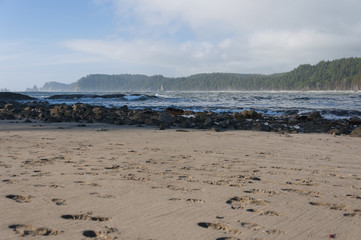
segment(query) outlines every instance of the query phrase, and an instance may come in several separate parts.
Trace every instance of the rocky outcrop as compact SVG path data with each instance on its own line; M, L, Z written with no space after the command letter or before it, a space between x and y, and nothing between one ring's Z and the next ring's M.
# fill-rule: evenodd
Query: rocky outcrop
M203 112L197 112L185 111L181 109L168 108L163 111L157 111L150 109L130 109L126 106L115 108L109 108L79 103L74 105L58 104L53 105L46 102L36 102L36 101L24 103L23 102L0 102L0 119L29 121L60 122L69 122L90 123L97 122L121 125L143 125L156 126L162 129L173 127L186 128L209 129L215 129L219 130L226 129L248 130L272 132L285 133L328 133L336 135L344 134L361 137L361 128L359 118L353 117L349 120L345 119L337 120L330 120L322 118L321 114L316 112L309 115L301 115L264 116L253 110L230 114L225 113Z
M17 93L9 92L0 92L0 101L7 101L24 100L36 100L35 98L25 95Z
M51 100L62 99L72 99L91 98L106 98L104 99L111 98L125 98L123 99L129 98L127 99L143 100L149 98L157 98L157 96L150 95L136 94L127 95L125 94L108 94L104 95L88 94L63 94L59 95L54 95L47 98L47 99Z

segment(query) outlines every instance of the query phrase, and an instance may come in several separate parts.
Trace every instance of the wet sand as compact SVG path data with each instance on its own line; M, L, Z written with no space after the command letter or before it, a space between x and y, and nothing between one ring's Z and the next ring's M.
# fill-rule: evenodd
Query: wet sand
M81 127L74 123L43 124L0 121L0 225L1 239L194 239L354 239L358 239L361 234L361 138L323 134L302 134L282 135L275 133L244 131L233 131L215 132L203 130L185 130L169 129L162 131L153 128L121 127L113 125L91 124Z

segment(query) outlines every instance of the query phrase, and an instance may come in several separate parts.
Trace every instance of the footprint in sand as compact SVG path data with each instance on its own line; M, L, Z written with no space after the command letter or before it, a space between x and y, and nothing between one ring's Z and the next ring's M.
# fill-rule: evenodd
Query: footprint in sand
M57 235L63 232L61 231L60 231L48 228L40 227L36 227L29 225L17 224L15 225L10 225L9 228L13 229L16 233L23 237L26 236L48 236Z
M219 238L215 239L217 240L241 240L239 238L227 237L221 237Z
M55 205L63 205L61 206L67 205L66 200L65 199L61 199L55 198L51 200L55 203L57 204Z
M278 195L279 193L276 192L276 191L264 189L253 189L244 191L245 193L258 194L262 194L268 196Z
M85 214L73 214L75 215L70 214L66 215L62 215L61 218L69 220L86 220L99 221L103 222L104 221L109 221L110 219L109 217L91 216L91 213L87 213Z
M27 203L31 202L31 200L32 196L28 196L16 195L11 194L9 195L8 195L5 197L13 200L19 203Z
M91 230L87 230L83 231L83 236L87 237L88 238L95 238L101 240L108 240L119 239L115 236L110 236L113 235L119 235L119 231L115 228L105 227L105 230L97 231Z
M168 185L167 188L175 191L190 191L188 189L181 187L173 185Z
M65 188L65 186L63 185L52 184L48 186L51 188Z
M5 162L0 161L0 167L8 168L12 168L12 165L4 163Z
M103 194L96 192L92 192L88 194L93 195L95 195L100 198L108 198L106 199L116 198L116 197L115 195L107 194Z
M319 184L314 182L314 180L312 179L296 179L295 181L297 182L286 182L286 184L293 185L308 186L319 186Z
M299 189L295 189L290 188L286 189L280 189L283 191L295 193L297 193L301 195L306 196L317 197L317 198L321 196L321 193L319 192L314 191L310 191Z
M242 232L236 229L231 228L226 225L218 223L200 222L197 224L199 227L206 228L214 229L216 230L220 230L228 233L239 234Z
M284 216L282 215L284 214L280 213L273 211L265 211L257 209L247 209L246 211L255 213L261 216Z
M361 197L356 195L348 194L346 196L354 199L358 199L361 200Z
M194 199L190 198L186 199L174 198L168 199L171 201L184 201L194 203L205 203L205 201L203 200L198 199Z
M110 167L105 167L105 169L109 169L114 170L120 169L122 167L119 165L113 165Z
M122 176L120 177L124 180L134 181L139 182L143 182L147 183L152 181L151 180L150 178L138 177L133 174L129 174L125 176L120 175Z
M251 197L247 196L244 196L240 197L234 197L230 199L225 203L230 204L232 209L244 209L246 205L252 204L253 205L266 205L270 202L260 199L255 199Z
M239 238L229 237L221 237L219 238L215 239L217 240L241 240Z
M267 234L284 234L285 232L285 231L274 229L269 229L266 227L253 223L244 222L240 222L241 226L244 228L249 229L253 231L261 231Z
M1 182L4 182L8 184L14 184L19 183L19 180L16 180L6 179Z
M341 211L348 212L343 214L346 217L352 217L361 216L361 209L357 209L351 210L353 209L348 209L345 205L341 204L337 204L321 202L310 202L308 203L314 206L322 206L327 207L331 210ZM347 211L351 211L351 213L349 212Z
M42 159L29 159L23 162L24 166L41 166L49 164L53 164L54 162L55 161L50 159L44 158L40 158Z
M78 183L83 186L101 186L101 184L95 183L90 183L83 181L74 181L74 183Z
M309 202L310 205L317 206L323 206L328 207L332 210L337 210L341 211L344 210L344 211L348 210L345 205L341 204L337 204L321 202Z

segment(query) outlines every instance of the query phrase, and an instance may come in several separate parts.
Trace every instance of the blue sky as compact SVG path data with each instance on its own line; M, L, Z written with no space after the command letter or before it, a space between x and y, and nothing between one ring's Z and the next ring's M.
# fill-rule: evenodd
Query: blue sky
M136 73L151 75L160 74L167 76L184 76L204 72L269 73L289 71L300 64L347 57L361 57L361 1L357 0L256 0L181 0L175 1L161 0L0 0L0 89L23 90L34 85L40 86L49 81L71 83L88 74L99 73L111 74Z

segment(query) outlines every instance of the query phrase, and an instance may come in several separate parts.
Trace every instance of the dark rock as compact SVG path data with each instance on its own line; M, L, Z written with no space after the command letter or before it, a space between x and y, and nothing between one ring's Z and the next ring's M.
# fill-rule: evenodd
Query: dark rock
M17 119L15 115L7 113L4 113L0 115L0 119L7 120L13 120Z
M297 118L289 118L288 120L287 118L287 123L291 125L297 125L299 122Z
M350 116L350 123L354 125L361 125L361 119L360 118L356 116L352 116L351 118Z
M247 110L243 110L241 113L241 116L245 118L248 118L248 111Z
M165 130L165 128L163 124L164 123L160 123L159 128L159 130Z
M259 117L259 116L262 116L262 114L260 115L256 111L252 110L244 110L241 112L241 116L244 118L250 118L255 119Z
M5 104L3 108L6 110L13 110L15 108L14 104Z
M193 115L196 114L192 111L184 111L183 115Z
M312 121L311 121L301 124L300 125L304 132L307 133L326 133L330 130L330 126L326 124L322 123L316 123Z
M361 127L359 127L355 128L351 133L350 136L355 137L361 137Z
M103 109L99 107L96 107L92 109L92 112L97 115L102 115L103 113Z
M197 121L199 122L195 122L195 126L199 129L206 129L206 127L205 127L203 122L199 121L201 122Z
M174 119L173 115L172 117L169 113L162 111L164 112L161 112L158 119L163 127L170 127L172 124Z
M241 118L241 114L237 112L233 112L232 116L237 119Z
M210 117L208 115L204 122L204 125L206 128L210 127L214 125L213 119Z
M306 116L297 116L285 115L284 117L270 116L263 116L259 113L253 110L245 110L241 113L236 113L230 114L226 113L202 112L183 111L182 109L169 108L161 112L149 109L140 110L136 109L131 110L126 106L119 108L115 108L97 107L86 104L75 104L71 106L64 104L51 105L46 102L30 102L24 103L13 101L0 101L0 119L30 121L26 119L37 120L47 122L67 122L90 123L97 122L121 125L140 125L159 126L161 130L173 126L183 128L216 129L236 129L245 130L268 131L283 133L301 132L308 133L314 133L349 134L353 131L353 136L357 136L359 130L355 129L360 123L360 117L352 117L348 120L346 119L330 120L322 118L319 111Z
M182 115L184 114L184 110L182 109L177 109L169 107L170 108L167 108L163 111L169 113L171 115L175 116Z
M223 120L221 123L220 121L220 125L224 128L237 129L237 121L235 121L228 119Z
M314 120L318 120L322 119L322 117L320 113L316 111L314 112L313 112L309 115L309 119Z
M192 120L190 118L186 118L182 117L183 118L179 118L178 122L179 121L178 127L185 128L191 128L192 126Z
M207 116L207 112L197 112L196 114L195 112L195 117L200 119L200 120L204 122L206 119L208 115Z
M129 110L127 106L128 105L123 105L125 106L120 107L120 110L125 113L126 112L130 111Z
M297 115L296 117L298 121L302 121L302 122L310 120L309 119L309 117L307 116L302 115L302 116Z
M82 112L86 110L87 108L88 107L84 104L77 103L79 104L74 104L72 107L73 111L78 112Z
M35 100L37 99L26 95L25 95L17 93L9 92L0 92L0 100Z
M297 110L288 110L284 113L287 115L297 115L299 111Z
M78 99L88 97L92 98L95 95L79 94L62 94L60 95L54 95L47 98L48 99Z
M129 118L132 120L136 123L139 124L143 124L147 122L148 124L152 122L152 116L154 113L153 111L149 110L142 110L135 112L135 114Z
M93 98L99 97L100 98L124 98L125 95L123 94L108 94L104 95L94 95Z
M124 98L127 96L124 94L108 94L104 95L86 94L62 94L58 95L54 95L47 98L48 99L71 99L90 98ZM140 100L143 100L149 98L156 98L156 96L139 94L133 94L130 96L134 96L139 97L140 95Z

